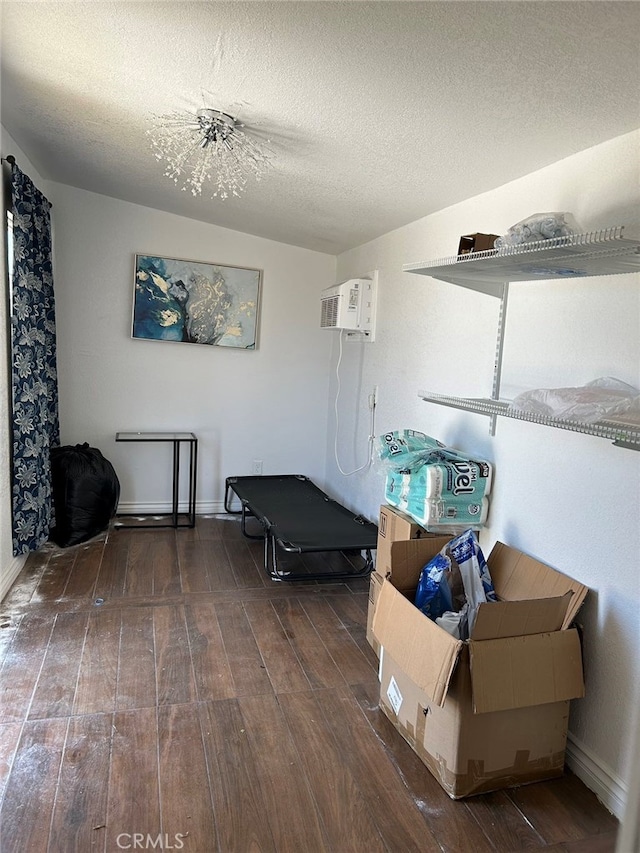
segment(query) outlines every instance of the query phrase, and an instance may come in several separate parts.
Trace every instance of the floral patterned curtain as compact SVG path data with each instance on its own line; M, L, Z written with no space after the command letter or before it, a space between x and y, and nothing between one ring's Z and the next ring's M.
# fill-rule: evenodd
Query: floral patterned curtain
M13 250L11 316L12 428L12 486L13 552L15 556L38 549L49 537L49 531L54 522L51 485L50 448L59 445L59 435L55 316L52 265L50 203L13 162L11 178L11 204L13 216Z

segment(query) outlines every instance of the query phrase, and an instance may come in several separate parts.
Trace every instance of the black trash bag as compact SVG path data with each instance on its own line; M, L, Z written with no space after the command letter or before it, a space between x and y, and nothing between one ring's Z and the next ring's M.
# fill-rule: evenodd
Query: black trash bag
M97 448L90 447L88 443L50 449L52 493L55 516L55 525L50 532L50 539L62 548L84 542L107 528L116 511L120 493L120 483L112 465Z

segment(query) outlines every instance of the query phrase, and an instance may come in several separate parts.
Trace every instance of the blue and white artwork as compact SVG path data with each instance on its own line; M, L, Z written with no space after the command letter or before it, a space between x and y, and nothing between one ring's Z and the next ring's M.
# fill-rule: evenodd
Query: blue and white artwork
M136 254L133 320L133 337L161 341L169 341L250 349L256 349L257 323L261 278L261 270Z

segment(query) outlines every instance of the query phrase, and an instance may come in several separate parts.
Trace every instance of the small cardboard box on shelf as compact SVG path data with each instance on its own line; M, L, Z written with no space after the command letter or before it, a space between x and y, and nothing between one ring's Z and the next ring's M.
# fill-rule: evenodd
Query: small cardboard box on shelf
M499 235L479 233L462 236L460 239L457 255L461 255L479 252L493 249L495 241Z

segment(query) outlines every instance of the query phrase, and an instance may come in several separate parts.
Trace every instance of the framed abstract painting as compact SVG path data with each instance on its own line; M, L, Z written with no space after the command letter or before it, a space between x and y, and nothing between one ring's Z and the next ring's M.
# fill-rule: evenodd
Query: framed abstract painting
M136 254L135 261L132 337L158 341L169 341L255 350L257 343L257 323L262 275L262 270L148 255Z

